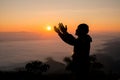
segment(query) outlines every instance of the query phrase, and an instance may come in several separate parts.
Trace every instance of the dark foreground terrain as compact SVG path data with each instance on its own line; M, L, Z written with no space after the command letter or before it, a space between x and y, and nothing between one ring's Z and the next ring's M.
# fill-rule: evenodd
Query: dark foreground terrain
M6 71L2 72L1 70L0 75L0 80L76 80L75 77L75 75L74 77L71 73L67 73L55 74L47 74L33 73L25 71ZM90 78L89 76L88 80L119 80L120 79L120 75L114 74L107 74L107 75L102 72L93 72L95 73L90 73Z

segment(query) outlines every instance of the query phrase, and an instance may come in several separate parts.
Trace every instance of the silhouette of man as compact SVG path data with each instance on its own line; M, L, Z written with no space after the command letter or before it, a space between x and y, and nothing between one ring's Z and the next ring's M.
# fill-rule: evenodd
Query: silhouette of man
M76 74L74 75L78 78L76 79L81 79L82 77L82 80L85 79L87 79L89 70L89 61L90 45L91 41L92 43L92 39L88 34L89 30L89 26L88 25L83 23L83 24L78 25L78 27L77 27L75 35L79 36L76 38L67 32L67 25L64 26L62 23L59 23L58 25L58 29L55 25L54 29L56 33L57 32L61 39L65 42L73 46L74 46L74 50L73 50L74 52L72 56L72 63L71 70L73 74Z

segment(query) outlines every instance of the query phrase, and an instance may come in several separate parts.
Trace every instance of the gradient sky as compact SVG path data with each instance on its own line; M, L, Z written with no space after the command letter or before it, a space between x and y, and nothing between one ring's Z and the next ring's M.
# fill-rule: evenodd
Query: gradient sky
M41 33L45 32L45 27L48 25L52 26L56 25L60 22L64 22L63 23L68 25L68 29L73 32L73 30L75 30L78 24L82 23L86 23L90 26L90 30L95 32L98 31L109 31L120 32L120 0L0 0L0 32L11 32L24 31L28 31L41 32Z

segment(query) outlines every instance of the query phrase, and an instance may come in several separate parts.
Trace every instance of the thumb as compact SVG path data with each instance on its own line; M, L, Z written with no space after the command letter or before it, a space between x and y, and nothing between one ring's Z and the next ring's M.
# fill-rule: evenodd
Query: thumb
M65 25L65 29L67 30L67 25Z

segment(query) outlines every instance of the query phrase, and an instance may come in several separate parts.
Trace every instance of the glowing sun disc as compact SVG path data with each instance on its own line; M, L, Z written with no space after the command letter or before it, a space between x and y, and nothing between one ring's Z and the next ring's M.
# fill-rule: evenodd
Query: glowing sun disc
M47 26L46 29L49 31L51 31L51 26Z

